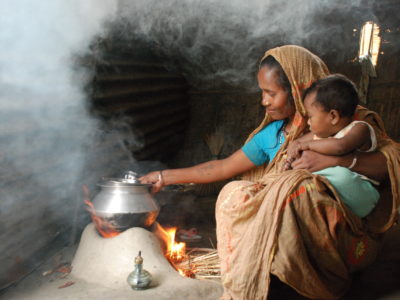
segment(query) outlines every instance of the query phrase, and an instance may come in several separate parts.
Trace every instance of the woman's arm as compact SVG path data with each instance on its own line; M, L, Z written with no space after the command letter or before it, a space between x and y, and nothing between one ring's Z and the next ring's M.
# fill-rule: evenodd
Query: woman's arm
M214 160L196 165L188 168L175 169L171 169L160 171L156 171L146 174L139 179L143 183L149 183L153 184L152 192L157 192L164 186L172 184L185 183L208 183L228 179L245 172L255 167L255 164L249 159L247 157L241 149L240 149L227 158L220 160Z
M305 169L311 172L318 171L330 167L338 166L349 167L352 163L354 159L354 154L349 154L341 156L330 156L311 151L304 151L299 159L295 160L292 164L292 169ZM357 153L357 162L351 170L378 181L385 181L388 177L388 172L386 158L381 152L363 152L361 153Z

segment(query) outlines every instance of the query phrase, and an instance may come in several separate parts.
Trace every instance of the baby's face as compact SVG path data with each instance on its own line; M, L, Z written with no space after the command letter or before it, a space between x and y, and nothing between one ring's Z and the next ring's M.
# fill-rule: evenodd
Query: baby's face
M310 128L310 131L314 133L317 137L324 138L329 137L334 134L331 122L330 121L330 117L329 112L326 112L323 107L316 102L315 101L316 96L316 92L312 92L305 97L304 104L305 108L307 112L308 120L308 124Z

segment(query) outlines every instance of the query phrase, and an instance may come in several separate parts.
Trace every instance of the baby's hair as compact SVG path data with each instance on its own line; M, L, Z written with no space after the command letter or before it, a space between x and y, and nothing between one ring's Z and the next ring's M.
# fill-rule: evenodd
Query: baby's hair
M359 101L357 90L353 82L345 76L340 74L334 74L316 81L308 88L304 91L303 100L308 95L314 92L316 92L315 100L319 105L323 107L324 111L336 110L341 117L351 117L353 116Z

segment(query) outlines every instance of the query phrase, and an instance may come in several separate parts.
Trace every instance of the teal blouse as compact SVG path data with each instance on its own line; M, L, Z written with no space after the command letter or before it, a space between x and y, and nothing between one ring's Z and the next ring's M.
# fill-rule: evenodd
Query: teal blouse
M241 148L245 154L254 164L258 166L271 161L275 156L278 151L285 140L285 137L282 129L284 124L284 120L278 120L270 123L264 128L260 131L249 141Z

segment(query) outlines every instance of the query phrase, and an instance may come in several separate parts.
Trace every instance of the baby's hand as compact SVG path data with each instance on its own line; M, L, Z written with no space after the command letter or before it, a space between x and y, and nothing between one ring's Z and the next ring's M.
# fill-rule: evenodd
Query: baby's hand
M287 158L283 167L283 171L286 171L292 169L290 160L288 159L290 158Z
M288 145L287 152L287 156L288 156L287 160L288 162L290 157L291 161L290 162L294 161L295 159L300 157L302 149L302 146L300 142L296 140L294 140Z
M287 156L286 161L284 167L284 171L288 170L292 168L291 165L293 161L294 161L301 156L301 152L304 150L302 148L303 146L299 141L295 140L288 145L287 152Z

